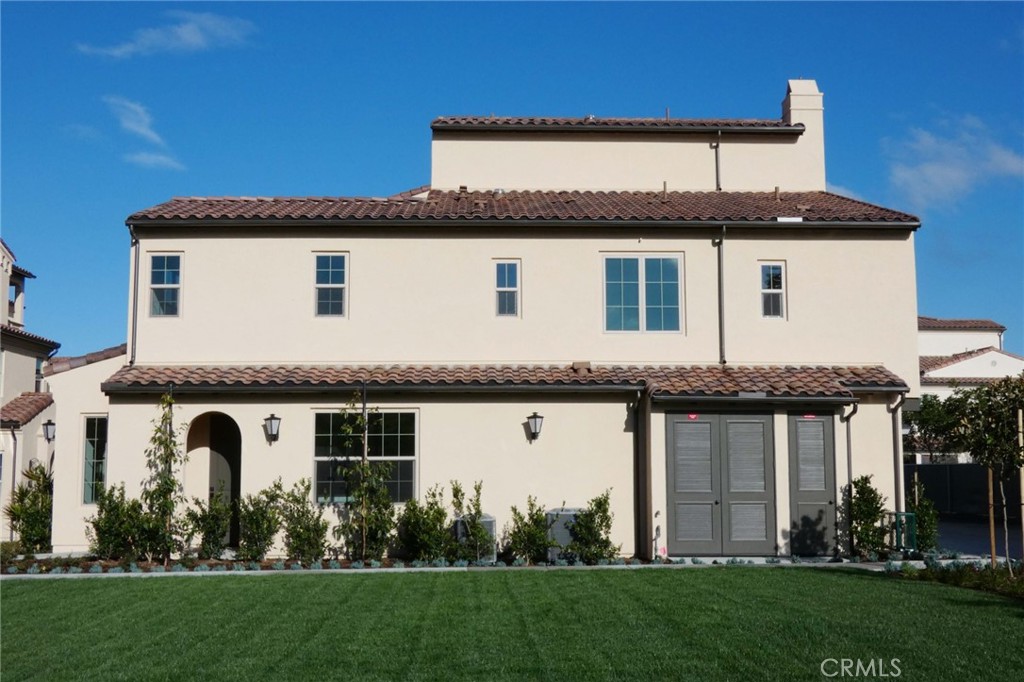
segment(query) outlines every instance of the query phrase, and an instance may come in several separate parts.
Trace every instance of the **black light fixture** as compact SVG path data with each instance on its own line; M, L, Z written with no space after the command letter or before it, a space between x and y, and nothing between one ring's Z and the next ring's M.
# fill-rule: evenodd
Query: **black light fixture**
M281 418L272 413L272 414L264 419L264 427L268 443L272 443L278 440L281 422Z
M55 438L55 424L51 418L42 424L43 433L44 437L47 442L52 442Z
M531 416L527 417L527 422L529 430L531 442L538 439L542 428L544 417L535 412L533 412Z

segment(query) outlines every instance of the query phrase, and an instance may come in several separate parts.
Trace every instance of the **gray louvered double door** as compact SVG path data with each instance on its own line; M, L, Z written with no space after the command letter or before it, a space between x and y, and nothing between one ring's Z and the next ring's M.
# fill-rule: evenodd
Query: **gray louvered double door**
M760 555L776 553L773 423L771 414L689 414L667 416L668 467L668 552L674 555Z

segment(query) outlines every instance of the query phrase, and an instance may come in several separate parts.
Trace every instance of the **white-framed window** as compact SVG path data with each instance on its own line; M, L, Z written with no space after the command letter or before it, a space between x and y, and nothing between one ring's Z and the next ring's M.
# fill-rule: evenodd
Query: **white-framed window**
M107 416L86 416L85 421L83 500L87 505L96 503L105 486L106 475L108 421Z
M786 313L785 262L760 262L761 309L763 318L785 319Z
M650 254L646 255L605 255L604 260L604 331L677 332L681 330L681 289L682 255Z
M417 412L409 410L372 412L368 414L367 427L368 440L367 454L372 466L386 468L387 485L393 502L404 502L415 497L415 484L417 441ZM356 426L356 416L339 412L316 412L315 418L314 456L316 501L321 504L343 503L349 500L344 470L362 457L362 434Z
M347 266L348 262L347 254L334 253L330 254L319 254L315 255L316 311L316 316L345 316L346 312Z
M495 262L496 282L496 315L500 317L518 317L520 313L520 262L516 260L499 260Z
M181 254L152 254L151 259L151 278L150 315L156 317L166 316L171 317L180 315L181 283Z

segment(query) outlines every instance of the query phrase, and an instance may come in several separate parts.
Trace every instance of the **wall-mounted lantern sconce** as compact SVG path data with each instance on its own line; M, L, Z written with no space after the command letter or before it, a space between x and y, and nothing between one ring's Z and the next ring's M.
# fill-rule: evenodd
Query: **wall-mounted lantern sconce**
M281 421L281 418L272 413L272 414L264 419L264 429L268 443L272 443L278 440Z
M532 415L527 418L527 422L529 430L530 440L531 442L538 439L542 428L544 417L533 411Z
M43 434L45 439L48 443L53 441L55 438L55 424L52 420L48 420L42 424Z

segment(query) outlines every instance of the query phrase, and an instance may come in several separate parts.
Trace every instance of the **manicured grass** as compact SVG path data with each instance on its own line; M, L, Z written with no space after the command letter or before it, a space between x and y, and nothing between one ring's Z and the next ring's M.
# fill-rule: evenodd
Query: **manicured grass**
M825 658L898 659L902 680L1016 679L1023 667L1024 602L973 591L835 569L722 567L678 570L533 571L525 570L403 574L230 576L3 581L0 591L0 669L3 680L142 679L176 680L353 679L604 679L793 680L824 679L819 668Z

